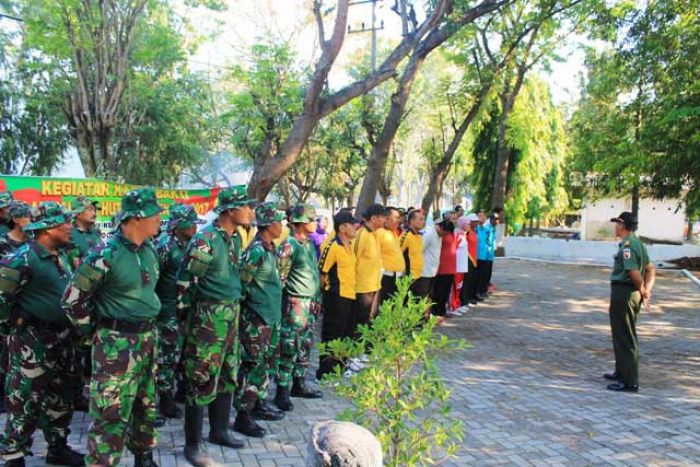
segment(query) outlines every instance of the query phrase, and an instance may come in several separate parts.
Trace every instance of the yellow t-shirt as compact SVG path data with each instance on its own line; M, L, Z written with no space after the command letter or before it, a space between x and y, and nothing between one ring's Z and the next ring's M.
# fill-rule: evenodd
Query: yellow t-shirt
M247 247L252 241L255 236L257 229L251 225L247 229L243 226L238 226L237 230L241 238L242 244L242 251L246 249Z
M379 243L379 247L381 252L382 269L389 272L404 272L406 267L400 246L399 239L394 232L384 228L376 230L375 235Z
M410 231L405 231L400 238L400 245L406 264L407 271L411 276L414 281L422 276L423 264L422 237L420 234L416 234Z
M357 280L356 293L366 293L378 291L381 287L381 253L379 243L374 233L363 226L358 231L354 241L354 251L356 258L356 276Z
M334 238L321 249L321 256L319 262L319 266L320 270L323 274L327 274L327 280L324 285L324 290L340 295L342 297L354 300L356 296L356 260L352 243L345 245L341 242L339 238Z

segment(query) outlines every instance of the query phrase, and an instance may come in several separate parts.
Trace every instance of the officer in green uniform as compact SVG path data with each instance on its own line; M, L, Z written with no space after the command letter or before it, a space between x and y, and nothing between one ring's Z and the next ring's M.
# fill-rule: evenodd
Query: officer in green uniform
M313 342L314 325L320 313L321 294L320 279L314 246L308 236L316 231L316 212L312 206L300 204L292 207L289 219L292 233L278 248L279 268L283 288L280 345L280 356L278 364L278 378L275 402L280 409L287 411L294 409L289 397L318 398L322 397L322 392L306 387L306 374L309 364L309 358Z
M184 328L177 315L177 277L186 245L197 230L197 225L202 223L192 206L181 204L173 204L169 210L169 218L166 231L161 234L154 243L158 255L160 266L160 276L156 290L161 302L161 311L157 321L158 337L158 354L157 389L159 397L159 410L162 415L169 418L179 418L183 415L175 402L173 395L176 371L180 361L184 339Z
M100 243L102 239L102 234L100 230L96 225L97 213L100 209L98 201L90 199L84 196L80 196L71 201L71 209L74 215L73 222L73 227L71 231L71 250L68 257L75 263L76 269L81 259L85 257L89 251Z
M99 207L99 203L84 196L80 196L71 201L71 208L73 215L73 223L71 231L71 241L67 256L76 270L80 263L90 250L101 242L102 235L99 229L95 224ZM89 380L91 373L91 343L87 340L77 343L75 350L75 373L78 378L83 377ZM83 393L84 384L76 384L76 389L73 400L74 409L80 411L89 411L89 401Z
M637 219L631 212L623 212L616 218L610 220L615 223L615 236L621 239L611 275L611 290L609 312L615 358L615 372L603 375L606 379L618 381L607 385L608 389L615 391L638 392L638 363L639 353L636 329L636 320L643 302L649 302L655 279L655 271L644 245L635 234L637 227Z
M8 341L10 364L6 382L8 418L5 437L0 445L0 453L8 466L24 466L24 456L31 453L32 435L37 427L42 429L49 446L46 463L74 466L83 466L84 456L68 447L67 442L72 414L71 402L72 388L68 382L73 356L72 341L69 323L61 309L61 298L71 273L71 266L64 251L70 237L69 215L56 202L45 202L38 207L31 223L23 228L34 233L34 239L3 260L0 266L0 303L3 319L9 319L12 327Z
M193 236L184 254L178 278L178 308L185 316L185 346L183 357L187 389L185 413L185 444L184 453L187 460L197 467L212 465L212 460L202 442L203 409L208 406L210 427L209 438L210 443L239 449L245 445L244 441L231 435L228 425L240 356L238 330L242 289L239 271L239 260L241 252L241 239L237 231L238 227L249 225L253 220L253 200L249 199L245 187L241 185L222 189L218 194L217 219Z
M8 192L0 192L0 236L3 236L11 229L9 225L10 221L9 207L13 199L12 193Z
M9 207L9 214L10 220L8 224L10 230L0 237L0 258L4 257L13 252L26 243L28 237L23 228L31 222L31 207L27 204L21 201L13 200Z
M154 190L149 188L139 188L127 192L122 199L114 233L84 258L65 291L63 306L79 338L91 333L94 326L90 404L90 414L93 420L88 435L88 452L85 465L113 466L118 464L125 444L134 454L136 467L157 467L151 454L158 438L154 424L156 417L155 384L156 356L156 340L155 321L161 310L160 301L155 291L159 276L158 258L150 239L159 232L161 208L158 204Z
M277 209L275 203L262 203L256 210L256 220L258 231L255 237L244 253L241 262L241 277L245 290L245 297L242 304L240 337L241 343L241 367L238 374L238 390L236 398L237 415L234 425L235 430L252 437L263 437L266 431L254 421L253 417L269 420L279 420L284 418L284 412L269 404L266 399L269 382L269 374L276 374L276 361L278 354L280 329L282 289L277 258L273 240L281 235L285 216L284 212Z
M13 200L10 205L9 210L10 221L9 226L11 230L7 232L4 236L0 237L0 259L4 258L13 253L19 248L26 243L28 237L22 228L31 222L31 207L27 204L20 201ZM5 381L5 376L7 371L8 363L7 340L10 328L9 321L0 325L0 413L5 412L5 399L4 395Z

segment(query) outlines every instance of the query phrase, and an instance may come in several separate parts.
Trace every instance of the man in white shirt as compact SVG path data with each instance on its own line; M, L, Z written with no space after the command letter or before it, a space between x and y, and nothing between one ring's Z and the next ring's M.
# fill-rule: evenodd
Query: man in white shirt
M423 269L421 278L417 280L412 288L420 297L430 297L432 290L432 284L437 272L439 266L442 243L442 238L447 232L451 230L452 221L443 216L440 222L426 228L426 232L423 236Z

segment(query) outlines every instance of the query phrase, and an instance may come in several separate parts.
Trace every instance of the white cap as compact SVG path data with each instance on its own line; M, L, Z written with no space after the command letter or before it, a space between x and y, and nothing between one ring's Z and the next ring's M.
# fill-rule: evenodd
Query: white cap
M478 215L474 213L472 213L467 216L467 221L470 222L475 222L480 220Z

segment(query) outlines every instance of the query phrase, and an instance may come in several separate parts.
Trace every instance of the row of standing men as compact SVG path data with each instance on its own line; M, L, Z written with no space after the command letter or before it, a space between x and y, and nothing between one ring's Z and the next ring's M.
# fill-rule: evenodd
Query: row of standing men
M86 229L95 240L84 256L71 256L81 234L71 223L71 214L55 202L46 202L29 212L7 194L0 195L11 222L4 237L17 242L17 248L0 261L0 320L5 325L8 360L5 393L8 420L0 454L9 466L24 466L24 456L31 454L32 435L37 427L43 429L48 445L47 462L59 465L117 465L125 446L134 453L134 466L156 466L152 453L156 443L156 393L160 394L161 412L165 405L177 411L171 396L179 364L185 381L185 457L195 466L214 465L202 438L205 407L209 416L209 443L241 449L246 443L228 430L232 403L238 411L232 428L248 436L263 437L266 431L255 419L278 420L294 407L289 396L317 398L322 394L305 383L314 322L320 311L320 279L313 245L305 240L315 229L315 214L310 206L295 206L288 214L292 233L277 247L272 242L282 234L285 214L272 203L257 204L248 197L244 186L234 186L219 191L215 221L197 231L198 218L191 206L172 205L166 231L156 238L161 228L161 208L152 189L138 188L124 195L114 231L100 242L97 229ZM82 375L73 353L87 340L91 345L90 414L93 420L89 430L86 456L67 445L76 389L82 386ZM240 229L256 220L257 232L245 250ZM96 203L81 197L74 215L76 222L83 211L94 214ZM277 380L276 408L266 400L271 376Z

